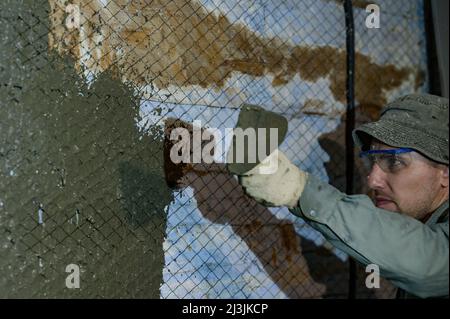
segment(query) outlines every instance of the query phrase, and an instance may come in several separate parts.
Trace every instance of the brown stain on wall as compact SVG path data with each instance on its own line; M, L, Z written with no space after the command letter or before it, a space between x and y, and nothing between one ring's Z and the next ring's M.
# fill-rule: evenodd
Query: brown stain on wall
M159 88L166 88L170 85L181 86L198 85L202 87L222 87L233 71L257 77L269 74L273 77L272 86L287 85L298 73L304 81L314 82L321 78L329 78L331 91L338 102L345 102L346 59L345 50L329 46L313 47L288 45L278 38L262 38L243 25L233 24L222 14L209 13L200 4L193 0L134 0L130 1L120 0L111 1L104 7L100 0L49 0L51 7L50 19L52 26L49 35L49 48L63 54L69 54L77 60L77 69L81 70L83 65L95 73L111 69L124 81L132 81L138 86L151 84ZM357 52L356 57L356 99L363 104L369 103L381 106L386 102L385 93L399 86L408 79L412 71L406 68L398 68L393 65L380 65L373 62L370 57ZM80 28L68 29L65 24L66 17L65 8L69 3L80 7L81 17ZM89 52L87 56L81 52Z
M318 99L306 99L305 101L294 115L295 118L304 114L313 115L323 115L327 113L323 110L326 105L325 101Z
M297 236L293 227L291 223L286 223L278 225L280 233L282 240L282 244L286 252L286 259L288 262L292 262L292 254L298 254L299 252L299 244L297 240Z
M164 158L164 167L165 179L167 184L170 188L174 189L178 187L179 181L186 173L192 170L192 165L189 163L175 163L171 160L170 153L171 150L176 143L176 141L171 141L170 136L173 129L179 128L183 128L189 130L191 137L193 128L191 124L180 120L174 119L168 119L165 121L164 134L163 150Z
M192 124L175 118L167 118L164 122L164 136L163 145L164 167L165 180L167 185L172 189L178 189L180 186L180 181L182 177L191 172L193 172L199 176L215 173L221 173L225 172L225 169L211 169L213 166L202 163L195 163L188 162L174 163L171 158L171 149L179 142L171 139L171 132L175 129L181 128L188 131L190 140L189 145L190 158L191 160L194 152L193 143L194 145L193 132L194 128ZM201 140L201 149L203 150L206 145L212 142L215 145L214 137L212 133L206 129L199 127L202 137L206 131L211 138L211 140ZM211 150L211 155L214 155L214 146Z

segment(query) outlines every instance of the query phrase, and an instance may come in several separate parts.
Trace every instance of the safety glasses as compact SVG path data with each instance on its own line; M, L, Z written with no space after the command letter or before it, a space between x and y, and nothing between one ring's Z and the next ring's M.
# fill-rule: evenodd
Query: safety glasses
M360 156L367 167L370 171L375 163L385 172L391 174L396 173L411 164L412 160L413 160L412 155L415 150L408 148L397 148L399 149L379 150L372 150L361 152Z

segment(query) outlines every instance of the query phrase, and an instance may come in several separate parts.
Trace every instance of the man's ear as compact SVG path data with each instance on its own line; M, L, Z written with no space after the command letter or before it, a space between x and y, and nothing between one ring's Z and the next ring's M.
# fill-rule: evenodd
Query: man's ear
M441 186L445 188L448 188L449 186L449 166L445 165L442 165L441 170Z

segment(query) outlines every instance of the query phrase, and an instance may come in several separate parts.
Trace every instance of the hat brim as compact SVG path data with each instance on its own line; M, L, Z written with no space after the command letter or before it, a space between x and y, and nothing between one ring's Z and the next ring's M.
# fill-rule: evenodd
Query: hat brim
M448 144L431 134L424 134L424 132L404 124L386 120L381 120L379 121L365 124L353 131L353 137L355 144L363 150L367 150L370 146L371 141L374 138L387 145L394 147L399 147L412 148L435 162L442 163L447 165L449 164L448 155ZM440 154L442 156L437 156L436 154Z

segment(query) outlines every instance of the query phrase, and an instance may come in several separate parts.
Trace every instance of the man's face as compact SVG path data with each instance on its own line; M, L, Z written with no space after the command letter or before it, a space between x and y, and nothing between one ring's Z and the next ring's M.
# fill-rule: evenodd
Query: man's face
M390 163L389 169L382 165L381 160L373 165L368 178L368 186L375 192L375 205L379 208L394 212L398 212L420 220L436 209L444 200L448 199L448 167L435 164L416 152L401 154L396 157L392 158L384 163ZM373 142L371 149L380 150L390 150L397 149L378 142Z

